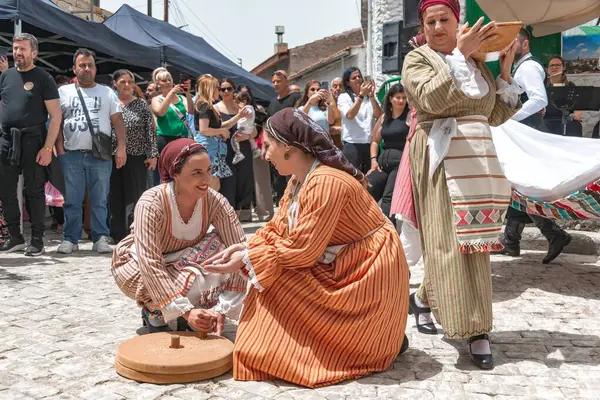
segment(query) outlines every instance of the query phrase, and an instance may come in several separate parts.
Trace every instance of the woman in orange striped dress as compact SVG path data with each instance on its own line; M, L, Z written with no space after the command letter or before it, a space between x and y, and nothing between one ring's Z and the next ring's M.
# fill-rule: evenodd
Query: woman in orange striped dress
M184 330L190 327L195 330L222 332L225 315L237 318L241 309L247 286L246 278L239 274L224 275L207 273L199 266L203 261L227 247L245 241L245 236L234 210L223 196L208 187L213 176L208 152L203 146L190 139L179 139L169 143L161 153L159 170L163 184L147 190L136 205L134 223L131 234L121 241L114 252L111 272L119 288L142 307L142 317L150 332L170 330ZM206 234L211 225L215 227L216 233Z
M234 355L234 378L238 380L269 380L277 378L308 387L324 386L387 369L407 342L403 342L408 308L408 269L396 231L363 186L364 176L346 160L325 131L299 109L284 109L268 120L265 134L266 156L282 175L293 175L279 209L273 219L252 238L247 246L237 245L206 261L204 267L208 272L233 273L240 270L247 274L253 286L246 300L238 329Z

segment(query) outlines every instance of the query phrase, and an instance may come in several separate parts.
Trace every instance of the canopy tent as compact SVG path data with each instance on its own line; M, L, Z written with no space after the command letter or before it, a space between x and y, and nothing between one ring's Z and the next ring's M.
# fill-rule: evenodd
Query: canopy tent
M97 54L98 75L109 74L120 68L127 68L135 72L149 71L151 67L160 64L160 51L156 49L149 49L132 42L113 32L104 25L84 20L63 10L48 0L0 0L0 43L10 47L15 28L20 23L20 30L35 35L39 42L39 49L37 64L48 70L53 74L70 72L73 64L72 57L78 47L86 47L94 50Z
M543 36L564 31L585 23L594 19L600 17L600 1L596 0L483 0L476 0L480 7L490 18L496 21L521 21L526 25L532 25L534 36Z
M162 62L182 72L196 77L201 74L210 74L218 78L229 77L237 84L244 84L249 86L257 99L270 100L275 94L269 82L250 73L227 58L207 43L204 39L184 31L168 23L150 17L134 9L128 5L123 5L119 10L102 23L120 35L150 49L161 52Z

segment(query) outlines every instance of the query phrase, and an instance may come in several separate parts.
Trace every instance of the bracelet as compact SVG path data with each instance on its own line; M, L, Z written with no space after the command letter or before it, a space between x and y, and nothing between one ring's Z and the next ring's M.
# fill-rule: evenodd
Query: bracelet
M53 152L52 148L50 148L46 146L44 146L43 149L44 149L51 153Z
M375 156L370 158L372 159L370 160L374 159L377 159L379 157Z
M359 95L358 94L358 99L359 97L362 101L363 100L365 96Z

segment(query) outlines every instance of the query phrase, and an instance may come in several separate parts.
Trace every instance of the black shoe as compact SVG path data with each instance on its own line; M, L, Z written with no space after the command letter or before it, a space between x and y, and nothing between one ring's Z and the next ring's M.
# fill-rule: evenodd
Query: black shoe
M494 368L494 363L492 354L473 354L471 351L471 344L478 340L487 340L489 343L489 338L487 334L483 334L476 336L470 337L468 340L469 351L470 357L474 365L481 369L488 370Z
M572 239L570 234L565 231L563 236L556 238L551 242L550 242L547 254L544 258L542 262L544 264L548 264L558 257L561 254L565 247L569 245Z
M499 255L504 255L512 257L520 257L520 246L519 244L515 245L510 245L506 243L503 240L504 249L502 250L489 252L492 254Z
M504 237L502 241L504 248L503 250L491 252L491 254L496 254L505 255L513 257L520 257L520 243L522 236L523 231L525 227L525 223L519 221L508 219L504 232Z
M409 347L409 341L406 335L404 335L404 337L402 345L400 350L399 355L401 355L407 351Z
M431 313L431 309L427 307L428 308L422 308L417 306L415 300L415 293L410 295L409 302L409 315L415 314L416 324L417 328L420 333L434 335L438 333L434 323L432 322L425 324L419 325L419 315L425 313Z
M0 252L10 253L24 250L27 246L24 239L22 235L12 236L0 247Z
M41 238L33 237L30 244L25 250L25 255L28 256L38 256L43 254L45 250L44 247L43 239Z

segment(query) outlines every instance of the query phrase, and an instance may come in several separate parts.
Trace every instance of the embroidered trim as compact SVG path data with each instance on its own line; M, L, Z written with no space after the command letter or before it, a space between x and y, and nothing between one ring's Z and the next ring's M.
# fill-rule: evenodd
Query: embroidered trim
M242 257L242 261L244 264L244 268L247 272L250 279L250 283L261 293L264 289L260 284L255 273L251 262L249 257L249 253L248 249L246 249L241 251Z

